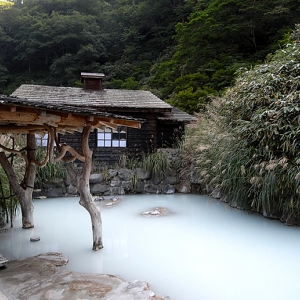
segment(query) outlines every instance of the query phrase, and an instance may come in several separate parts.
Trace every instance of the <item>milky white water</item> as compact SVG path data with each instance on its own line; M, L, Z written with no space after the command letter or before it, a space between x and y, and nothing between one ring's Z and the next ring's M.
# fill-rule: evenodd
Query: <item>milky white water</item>
M34 205L35 228L26 230L21 229L20 217L14 222L14 227L0 233L0 253L10 260L22 258L50 251L62 252L70 260L66 268L75 271L93 273L101 273L118 275L128 281L137 279L148 281L153 291L160 295L168 296L173 300L300 300L300 227L287 227L277 221L268 220L257 214L249 214L242 211L233 209L224 203L220 203L205 196L176 194L174 195L131 195L121 196L121 201L112 208L102 207L104 249L97 252L92 251L92 234L89 215L85 209L78 204L78 198L66 198L35 200ZM159 206L168 208L173 214L163 217L144 217L139 214ZM42 239L38 242L30 242L30 237L38 235Z

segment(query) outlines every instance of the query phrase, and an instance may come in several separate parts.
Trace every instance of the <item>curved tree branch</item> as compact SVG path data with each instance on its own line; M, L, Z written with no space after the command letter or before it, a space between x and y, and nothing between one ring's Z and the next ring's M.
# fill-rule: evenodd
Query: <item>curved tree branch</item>
M16 154L25 160L26 165L28 165L29 162L26 154L23 153L23 152L25 149L18 150L12 149L9 148L4 146L5 145L0 144L0 148L7 152Z
M58 156L54 158L54 162L58 162L60 160L64 160L66 152L68 152L73 156L72 159L77 159L83 162L85 162L85 157L79 154L75 149L68 145L64 144L62 145L61 146L61 151L60 151Z

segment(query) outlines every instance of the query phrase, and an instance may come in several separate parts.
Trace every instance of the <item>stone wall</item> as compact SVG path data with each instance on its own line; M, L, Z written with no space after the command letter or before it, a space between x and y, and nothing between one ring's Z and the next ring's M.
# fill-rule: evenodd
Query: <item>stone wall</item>
M138 168L133 170L124 168L113 169L109 169L103 174L91 174L90 179L90 187L92 195L99 196L106 196L132 194L161 194L184 193L189 193L193 192L193 180L190 178L180 178L176 168L176 161L178 158L176 149L160 149L167 154L170 164L169 170L162 176L153 177L149 171ZM51 198L78 195L77 188L73 186L69 178L64 179L58 179L46 183L42 189L34 191L33 197L36 198L44 197Z
M169 170L164 176L158 177L151 177L151 175L148 171L138 168L133 170L122 168L120 169L109 169L106 175L100 174L91 174L90 179L90 189L92 195L103 196L134 194L170 194L178 192L181 193L191 193L191 183L187 180L180 179L176 173L176 170ZM72 185L70 180L67 177L65 180L61 179L48 182L42 189L34 191L34 198L43 197L51 198L78 195L76 187Z

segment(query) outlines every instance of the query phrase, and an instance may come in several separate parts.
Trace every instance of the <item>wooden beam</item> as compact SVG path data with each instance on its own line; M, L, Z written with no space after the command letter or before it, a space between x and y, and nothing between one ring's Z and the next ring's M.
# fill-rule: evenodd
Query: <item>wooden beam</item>
M61 121L61 117L56 115L47 113L46 115L42 116L43 115L38 116L36 120L32 122L28 122L28 124L35 124L40 125L47 124L51 126L55 127L59 126L57 124Z
M102 129L103 125L104 126L114 129L117 129L118 127L118 125L114 124L101 121L99 122L95 125L93 126L100 129Z
M45 131L45 130L44 126L37 125L37 126L32 125L30 126L26 126L8 125L3 125L1 126L0 127L0 133L2 134L6 134L10 133L15 134L21 134L36 133L40 133Z
M121 119L114 119L114 124L116 124L120 126L124 126L134 128L140 129L141 127L141 122L137 121Z
M119 118L107 117L97 117L99 116L95 117L95 122L91 123L93 124L97 121L100 123L110 124L110 126L116 125L117 126L124 126L141 129L141 122L132 120L123 119Z
M29 112L16 112L0 111L0 120L19 123L26 123L30 121L32 122L33 121L38 117L37 113L33 112L27 113Z
M0 133L6 134L9 133L26 133L33 132L38 133L45 132L44 127L44 123L57 128L57 132L62 132L64 131L73 133L75 131L82 132L83 128L89 125L98 128L102 128L103 125L115 129L119 126L124 126L141 129L141 122L133 120L120 118L112 116L101 116L81 114L68 113L60 111L41 109L26 106L4 105L0 105Z
M88 123L86 119L86 116L79 115L75 115L71 114L66 117L62 117L60 122L58 122L58 125L61 126L74 126L83 127L87 125Z
M94 120L94 116L88 116L87 119L87 121L93 121Z

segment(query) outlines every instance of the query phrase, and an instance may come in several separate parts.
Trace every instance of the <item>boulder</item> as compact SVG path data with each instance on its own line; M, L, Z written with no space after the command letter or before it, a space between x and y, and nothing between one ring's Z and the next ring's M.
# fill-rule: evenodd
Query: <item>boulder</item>
M166 185L164 185L162 189L163 193L166 194L174 194L175 192L175 186L170 184Z
M102 194L108 192L106 191L110 191L110 185L104 184L92 184L90 187L90 189L91 193L96 195L98 194Z
M176 190L177 190L181 193L190 193L191 189L191 185L189 181L184 181L182 182L177 185L176 186Z
M162 176L155 176L150 179L151 182L156 185L160 184L164 179L164 176L160 175Z
M91 184L95 184L100 183L104 181L104 178L102 174L91 174L89 179L89 183Z
M51 262L52 263L56 266L62 266L66 265L69 261L67 258L63 257L61 253L53 252L46 252L48 253L41 254L37 256L40 259Z
M167 208L163 207L157 207L153 209L142 213L143 216L165 216L170 214L171 213Z
M48 182L43 184L47 184L48 189L49 187L52 188L50 187L56 188L60 188L65 186L64 179L56 178L57 179L53 179L49 181L46 181Z
M144 192L146 193L153 194L159 194L161 192L160 187L152 183L149 183L145 184L144 188Z
M114 197L114 198L107 200L105 200L105 204L103 204L107 207L111 207L117 204L121 199L117 197Z
M101 274L93 274L73 272L60 267L69 261L59 253L47 253L17 261L10 261L9 265L10 266L0 271L0 284L1 288L0 299L8 299L12 300L21 299L47 299L58 300L81 299L89 300L96 299L111 299L134 300L160 300L168 298L160 297L150 290L147 282L137 280L130 282L124 280L117 276Z
M192 169L190 173L190 179L191 183L197 184L198 183L201 181L201 178L197 171L196 171Z
M66 192L70 195L77 195L78 191L78 190L75 186L71 185L70 185L66 187Z
M49 188L46 190L46 194L47 198L54 198L61 197L65 196L66 192L66 191L64 187L52 187L54 188Z
M122 181L130 181L134 175L134 171L129 169L119 169L117 175Z
M116 180L111 180L110 185L112 187L120 187L122 183L122 181L118 179Z
M178 181L176 175L168 175L163 179L162 183L163 181L163 184L169 184L174 185L178 183Z
M124 188L122 187L112 187L111 186L109 195L124 195L125 193Z
M131 191L133 189L133 185L131 181L123 181L121 186L122 186L123 189L127 191Z
M140 180L147 180L151 178L151 174L150 172L146 170L141 168L137 168L135 171L135 173Z
M214 189L211 193L210 196L215 199L221 199L221 192L219 188Z
M109 169L108 172L108 177L109 179L114 177L117 176L118 172L117 170L113 169Z
M133 192L136 193L144 193L144 188L145 184L144 181L139 181L133 185Z

